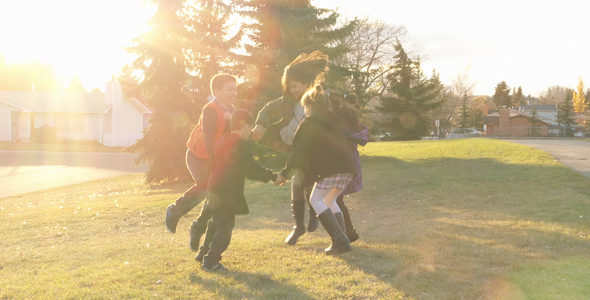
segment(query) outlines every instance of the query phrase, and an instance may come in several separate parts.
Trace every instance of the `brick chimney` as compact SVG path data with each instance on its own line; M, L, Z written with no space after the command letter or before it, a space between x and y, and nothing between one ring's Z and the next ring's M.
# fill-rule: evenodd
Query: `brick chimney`
M509 136L510 134L510 109L500 109L499 112L499 135L502 136Z

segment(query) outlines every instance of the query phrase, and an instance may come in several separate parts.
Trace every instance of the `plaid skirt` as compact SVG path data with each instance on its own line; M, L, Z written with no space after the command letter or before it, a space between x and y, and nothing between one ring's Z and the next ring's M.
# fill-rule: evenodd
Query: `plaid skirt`
M353 177L353 174L341 173L342 174L337 174L333 176L324 178L316 183L315 188L322 189L328 189L337 188L343 190L348 186Z

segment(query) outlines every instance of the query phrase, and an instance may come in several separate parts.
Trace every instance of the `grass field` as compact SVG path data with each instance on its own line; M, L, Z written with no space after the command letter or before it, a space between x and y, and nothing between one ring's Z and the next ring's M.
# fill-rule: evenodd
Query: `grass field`
M140 174L103 180L0 199L0 299L369 299L588 299L590 290L590 179L560 164L547 154L532 148L497 140L471 139L467 140L371 143L361 150L365 185L362 191L345 199L361 239L353 244L353 251L337 257L327 257L322 251L330 242L323 228L303 236L295 247L282 244L291 227L289 188L254 182L247 182L246 194L252 214L238 217L231 244L222 261L231 271L227 273L203 272L188 247L188 229L200 207L181 220L176 234L167 233L163 224L165 208L187 188L189 184L145 185Z

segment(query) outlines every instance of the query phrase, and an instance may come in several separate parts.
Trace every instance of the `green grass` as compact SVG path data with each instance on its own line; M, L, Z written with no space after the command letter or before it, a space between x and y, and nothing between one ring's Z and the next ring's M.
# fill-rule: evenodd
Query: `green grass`
M7 142L0 142L0 150L30 151L39 151L62 152L98 152L117 153L121 151L122 147L107 147L94 142L80 142L70 141L72 142L54 143L49 143Z
M188 229L200 207L181 220L176 234L167 233L163 224L165 208L187 188L188 184L144 185L142 175L132 175L0 199L0 299L336 299L588 299L590 276L590 179L556 162L550 155L529 147L496 140L471 139L467 140L371 143L362 149L364 190L345 199L361 239L353 244L353 251L337 257L327 257L322 250L330 243L324 229L302 236L296 247L282 244L291 227L289 188L254 182L247 182L246 193L252 214L237 219L232 242L223 260L230 273L214 273L201 271L188 247Z

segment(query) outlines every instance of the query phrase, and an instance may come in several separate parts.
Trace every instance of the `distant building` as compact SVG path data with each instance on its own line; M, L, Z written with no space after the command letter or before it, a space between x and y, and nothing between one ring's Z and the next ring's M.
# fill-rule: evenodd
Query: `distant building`
M508 109L500 109L499 112L494 113L484 116L484 120L483 122L486 128L485 132L487 136L494 137L530 137L532 132L531 129L531 115L527 114L523 111L519 111ZM555 136L559 130L557 126L556 118L550 119L544 116L537 115L539 122L537 125L539 136L545 137L550 136Z
M147 107L134 98L128 99L123 97L121 86L118 82L106 82L106 93L66 92L40 92L0 91L0 141L15 141L30 142L32 131L43 126L49 126L55 129L57 140L85 140L96 141L106 146L119 147L132 145L143 136L143 131L147 124L146 120L151 112Z

